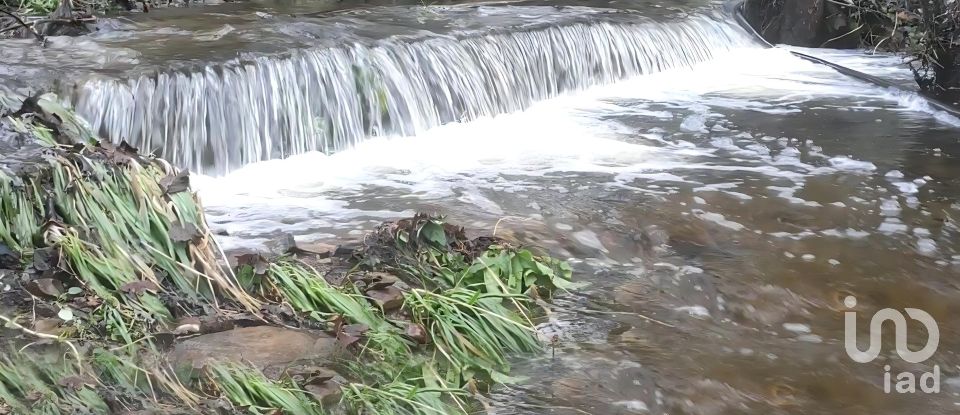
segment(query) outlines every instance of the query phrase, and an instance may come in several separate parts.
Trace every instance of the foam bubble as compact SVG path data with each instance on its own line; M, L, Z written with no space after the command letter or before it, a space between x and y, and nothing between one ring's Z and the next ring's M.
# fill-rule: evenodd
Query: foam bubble
M843 156L839 156L828 159L832 166L840 170L843 170L857 172L871 172L877 169L873 163L869 162L854 160Z

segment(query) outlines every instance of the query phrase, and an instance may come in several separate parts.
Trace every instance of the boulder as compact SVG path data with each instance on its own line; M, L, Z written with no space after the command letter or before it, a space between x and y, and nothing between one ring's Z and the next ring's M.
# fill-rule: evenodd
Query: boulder
M312 359L324 359L334 354L338 349L335 338L325 334L270 326L258 326L234 329L195 337L179 342L170 353L170 360L179 371L197 369L214 362L232 362L250 364L262 370L285 366L297 361Z

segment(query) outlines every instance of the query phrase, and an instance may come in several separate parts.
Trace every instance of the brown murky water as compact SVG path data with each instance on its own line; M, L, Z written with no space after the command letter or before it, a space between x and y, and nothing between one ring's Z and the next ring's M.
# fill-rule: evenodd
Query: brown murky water
M317 154L252 166L208 183L203 190L216 225L227 233L226 244L257 244L279 231L310 239L353 238L382 220L422 210L443 212L477 232L497 232L572 261L585 287L559 299L541 328L545 338L560 339L549 355L517 359L515 370L526 380L503 388L493 397L496 413L853 414L949 413L957 410L960 376L956 314L960 307L958 233L960 170L956 120L926 110L914 101L855 83L778 51L750 49L697 67L694 71L663 73L552 100L522 113L442 127L417 137L377 140L329 157ZM932 359L912 365L895 353L892 324L886 324L882 354L871 363L855 363L844 350L844 311L858 312L860 349L866 349L868 319L880 308L925 310L939 323L940 343ZM884 365L895 375L906 370L918 376L939 367L939 393L884 393ZM896 59L830 51L833 59L900 81L908 76ZM928 337L921 323L909 319L908 344L917 351ZM761 68L743 68L747 59L768 62ZM858 299L853 310L843 304L847 295Z

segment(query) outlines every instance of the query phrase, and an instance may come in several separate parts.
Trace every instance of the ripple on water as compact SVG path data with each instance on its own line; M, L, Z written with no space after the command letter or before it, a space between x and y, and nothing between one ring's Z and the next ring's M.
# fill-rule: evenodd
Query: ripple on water
M855 364L844 356L843 299L854 294L862 317L882 308L923 307L937 318L944 333L960 331L953 316L960 312L960 297L954 287L960 261L956 226L959 173L933 160L960 158L953 131L923 114L908 112L876 90L835 80L835 74L772 50L745 52L702 65L692 72L664 73L535 104L526 111L442 126L413 137L373 140L337 155L305 155L260 168L257 164L200 186L215 225L252 238L281 229L344 236L358 227L369 229L378 219L423 209L446 211L478 232L488 232L505 216L525 219L501 221L497 232L573 260L577 277L591 285L557 298L541 334L562 339L554 352L517 361L514 369L529 380L493 395L501 409L563 407L594 413L624 413L645 407L649 413L726 414L840 413L854 407L876 414L924 413L954 408L949 396L888 396L881 391L882 364ZM942 350L957 350L957 336L943 336ZM296 224L282 225L282 216L307 211ZM960 364L952 353L937 355L944 364ZM932 145L941 147L940 157L916 149ZM759 63L745 69L743 59ZM688 109L693 101L706 108Z

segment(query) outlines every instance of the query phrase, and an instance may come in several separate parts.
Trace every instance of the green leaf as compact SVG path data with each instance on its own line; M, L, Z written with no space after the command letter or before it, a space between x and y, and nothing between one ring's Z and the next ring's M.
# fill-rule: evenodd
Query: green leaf
M65 321L69 321L73 320L74 316L74 315L71 309L65 307L60 310L57 315L61 320Z
M431 221L424 224L421 228L419 232L422 237L436 246L443 248L447 246L447 239L442 225L433 221Z

